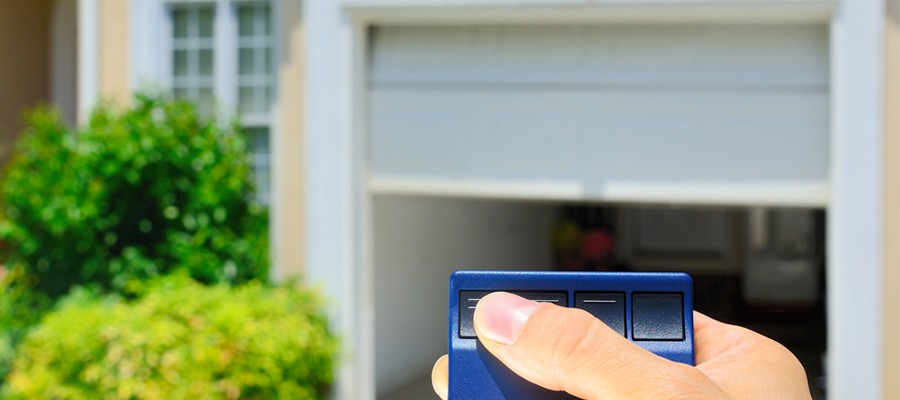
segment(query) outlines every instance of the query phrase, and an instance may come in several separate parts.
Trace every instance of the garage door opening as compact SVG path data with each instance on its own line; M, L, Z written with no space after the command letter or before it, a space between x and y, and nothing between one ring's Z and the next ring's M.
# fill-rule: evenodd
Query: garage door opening
M373 233L376 373L379 399L433 399L428 373L436 358L447 351L447 286L450 274L459 269L638 271L686 271L694 278L695 309L720 320L744 326L777 340L795 353L806 368L814 398L823 394L823 363L825 355L824 233L825 212L814 208L679 207L586 203L491 201L413 196L375 196L373 204Z

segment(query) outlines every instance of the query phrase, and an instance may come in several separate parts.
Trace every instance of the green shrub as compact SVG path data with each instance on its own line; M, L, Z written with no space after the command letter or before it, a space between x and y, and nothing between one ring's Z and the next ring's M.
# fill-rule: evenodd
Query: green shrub
M73 285L97 285L101 288L122 291L129 284L177 269L187 269L192 277L204 283L237 282L267 278L267 212L252 201L254 192L244 138L232 129L223 129L215 122L198 116L192 104L139 95L132 109L119 113L103 107L94 112L88 127L77 131L64 126L57 111L42 109L28 115L29 125L19 140L0 192L6 219L0 231L9 253L7 263L22 266L30 286L55 298L67 293Z
M26 285L11 285L21 274L20 270L8 271L6 276L0 279L0 383L4 380L16 355L15 348L31 327L38 323L42 314L50 308L51 300L41 293L29 290Z
M4 394L12 399L268 399L325 399L332 379L339 343L329 332L316 295L286 286L275 288L253 283L234 288L222 285L202 286L185 277L176 276L159 280L138 300L128 302L112 297L98 297L78 291L62 300L58 310L50 313L22 342L12 373L8 376Z

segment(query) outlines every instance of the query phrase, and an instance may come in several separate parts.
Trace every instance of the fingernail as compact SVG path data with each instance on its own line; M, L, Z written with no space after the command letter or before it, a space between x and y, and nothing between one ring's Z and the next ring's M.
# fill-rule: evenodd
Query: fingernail
M497 292L484 297L478 303L475 311L474 318L476 328L486 339L506 345L511 344L518 336L522 328L530 315L539 308L539 304L515 295L503 292Z

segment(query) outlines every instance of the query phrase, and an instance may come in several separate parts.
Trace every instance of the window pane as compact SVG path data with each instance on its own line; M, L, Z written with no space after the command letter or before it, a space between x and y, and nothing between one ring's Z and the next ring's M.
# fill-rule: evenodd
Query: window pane
M174 36L176 38L182 38L187 37L188 33L188 10L184 9L174 9L172 15L173 20Z
M199 90L199 94L197 102L198 109L201 113L208 114L212 112L213 99L214 97L212 88L206 87L201 87Z
M255 176L257 191L257 201L262 204L269 204L270 200L269 196L271 191L270 184L269 169L267 168L263 169L261 168L255 171Z
M184 88L176 88L173 90L173 94L176 99L186 99L188 96L187 90Z
M254 32L253 31L254 11L252 6L243 6L239 8L239 36L252 36Z
M271 23L270 8L268 5L264 6L264 16L265 26L264 31L267 36L272 34L271 29Z
M188 55L187 51L183 50L177 50L174 52L173 63L174 76L184 76L188 74Z
M244 75L249 75L254 73L254 60L253 53L254 53L252 48L241 48L239 51L239 74Z
M270 185L270 157L269 134L269 129L264 127L259 128L250 128L246 130L248 144L252 153L251 163L252 162L254 180L257 188L257 200L263 203L268 203L269 199Z
M213 50L199 50L199 76L211 76L213 73Z
M263 111L269 111L271 108L271 106L274 101L274 90L271 85L265 88L265 102Z
M266 48L265 51L265 73L268 74L272 74L272 61L273 53L271 48Z
M199 36L204 38L208 38L213 36L213 30L214 12L211 7L204 7L199 9Z
M241 87L239 91L239 105L241 113L249 113L256 112L255 101L254 89L251 87Z
M260 158L260 163L268 164L269 146L269 136L267 128L255 128L254 149L254 153L261 156L265 156L267 158Z

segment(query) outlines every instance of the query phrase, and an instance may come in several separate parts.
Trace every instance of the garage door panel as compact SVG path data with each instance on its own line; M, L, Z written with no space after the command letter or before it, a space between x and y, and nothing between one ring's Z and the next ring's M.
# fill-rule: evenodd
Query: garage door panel
M514 108L509 107L489 109L491 124L483 132L493 138L492 145L493 153L488 160L490 167L500 174L536 174L539 170L542 175L557 176L577 174L578 142L584 131L585 110L579 104L567 104L570 100L547 103L531 101Z
M823 25L774 26L749 26L736 25L710 33L725 40L727 49L725 58L730 67L745 68L761 67L767 69L762 72L767 72L770 67L782 70L795 69L796 73L803 70L810 73L815 72L819 83L824 85L827 81L828 28Z
M564 83L582 85L614 86L631 85L694 85L731 87L753 85L783 86L795 89L824 88L828 83L827 59L828 39L826 26L820 25L750 25L746 26L698 25L608 25L604 26L400 27L380 27L375 37L370 82L376 87L396 87L406 85L433 86L488 83L496 85Z
M373 109L372 122L374 128L370 149L371 166L374 171L419 171L425 173L453 174L465 172L466 161L467 136L459 133L470 131L471 122L467 115L471 111L466 105L451 101L416 102L415 98L420 96L411 96L414 98L396 98L391 102L375 101L378 105Z
M568 29L560 29L554 26L510 26L497 29L500 39L494 49L497 63L505 69L537 72L542 70L575 69L583 62L583 49L587 41L586 34L589 28L575 27ZM482 36L480 30L471 36L471 40L479 40ZM482 67L479 71L488 72L489 64Z
M654 178L677 179L783 179L826 180L828 152L827 141L827 98L826 94L716 93L673 94L669 93L608 94L609 108L602 112L607 118L596 130L604 130L604 125L611 131L605 135L610 161L597 167L610 171L610 179L626 178L643 179Z
M709 162L698 144L704 143L701 130L703 121L699 120L696 113L677 113L660 110L644 114L636 113L613 113L609 115L606 127L599 128L609 131L604 153L608 157L607 176L619 178L675 178L709 174L701 167Z
M385 73L393 75L407 71L431 70L443 68L449 71L470 67L470 59L472 58L473 44L477 42L473 36L472 29L462 29L454 27L405 27L401 29L378 29L374 37L375 49L372 70L373 74Z
M755 179L760 180L827 180L827 96L823 94L620 92L607 93L528 91L501 92L487 91L395 91L379 90L372 93L372 164L374 173L387 176L441 176L485 180L508 179L558 179L596 184L605 180L641 179L698 180Z
M824 25L669 25L385 27L376 29L370 78L370 163L373 181L416 182L457 195L469 189L499 195L531 196L544 190L561 193L558 197L645 201L697 201L739 203L746 198L776 198L796 204L819 205L827 201L828 163L828 31Z

